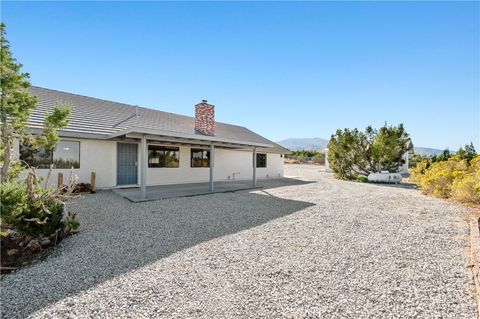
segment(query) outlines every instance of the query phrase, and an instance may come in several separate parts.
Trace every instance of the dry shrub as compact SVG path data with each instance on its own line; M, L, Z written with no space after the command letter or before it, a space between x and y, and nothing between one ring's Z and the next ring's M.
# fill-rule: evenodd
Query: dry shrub
M480 204L480 155L478 155L469 162L467 159L463 159L459 156L453 156L447 160L433 163L426 161L419 162L416 167L410 170L412 181L416 182L421 188L424 193L444 198L452 198L461 202L475 204Z
M467 168L466 173L458 177L453 181L451 194L453 199L457 200L461 202L473 204L480 204L480 156L478 156L470 162L470 166Z

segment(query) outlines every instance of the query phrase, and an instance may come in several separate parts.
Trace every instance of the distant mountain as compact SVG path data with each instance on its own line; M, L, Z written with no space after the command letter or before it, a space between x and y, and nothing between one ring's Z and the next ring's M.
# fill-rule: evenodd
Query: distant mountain
M287 139L277 142L277 143L286 148L293 151L302 150L321 150L327 148L328 140L321 138L316 138L291 138Z
M311 151L322 150L326 148L328 143L328 140L322 138L316 137L318 138L290 138L277 142L277 143L286 148L292 151L303 150L309 150ZM441 154L443 150L431 148L423 147L414 147L414 154L420 154L430 156L437 155Z
M442 154L443 150L431 148L421 147L414 147L414 153L417 154L425 155L430 156Z

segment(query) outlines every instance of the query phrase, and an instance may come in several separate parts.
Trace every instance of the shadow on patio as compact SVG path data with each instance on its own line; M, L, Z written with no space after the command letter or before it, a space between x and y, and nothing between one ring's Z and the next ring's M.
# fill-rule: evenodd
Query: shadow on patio
M133 203L109 191L105 191L83 197L75 203L69 205L69 210L78 212L82 228L79 233L65 240L55 253L43 261L4 278L1 284L2 318L23 318L50 304L94 287L117 276L130 272L166 257L172 254L204 242L246 230L300 211L315 204L307 202L286 199L246 191L205 196L166 199L159 201ZM310 182L283 179L267 183L266 188L305 184Z
M304 184L309 182L299 180L290 178L276 178L278 179L260 180L257 182L257 186L253 186L251 180L233 181L223 181L215 182L214 192L209 192L209 182L197 183L171 184L169 185L147 186L146 189L146 199L140 199L140 187L124 188L119 188L113 189L113 192L133 202L139 202L157 200L180 197L187 197L203 195L208 195L214 193L222 193L261 188L270 188Z

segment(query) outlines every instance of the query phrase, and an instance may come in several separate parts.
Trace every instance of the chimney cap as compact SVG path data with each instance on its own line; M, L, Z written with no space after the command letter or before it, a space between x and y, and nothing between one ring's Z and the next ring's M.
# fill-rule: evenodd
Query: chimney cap
M203 100L200 102L204 103L208 103L209 102L205 99L201 99Z

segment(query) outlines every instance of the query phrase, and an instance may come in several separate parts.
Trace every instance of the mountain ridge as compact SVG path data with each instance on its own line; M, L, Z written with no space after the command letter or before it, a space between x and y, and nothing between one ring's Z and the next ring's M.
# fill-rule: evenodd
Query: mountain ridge
M289 138L276 142L286 148L292 151L304 150L313 151L322 151L327 148L328 140L318 137L312 138ZM414 147L414 153L419 154L431 156L441 154L443 150L433 148L423 147Z

